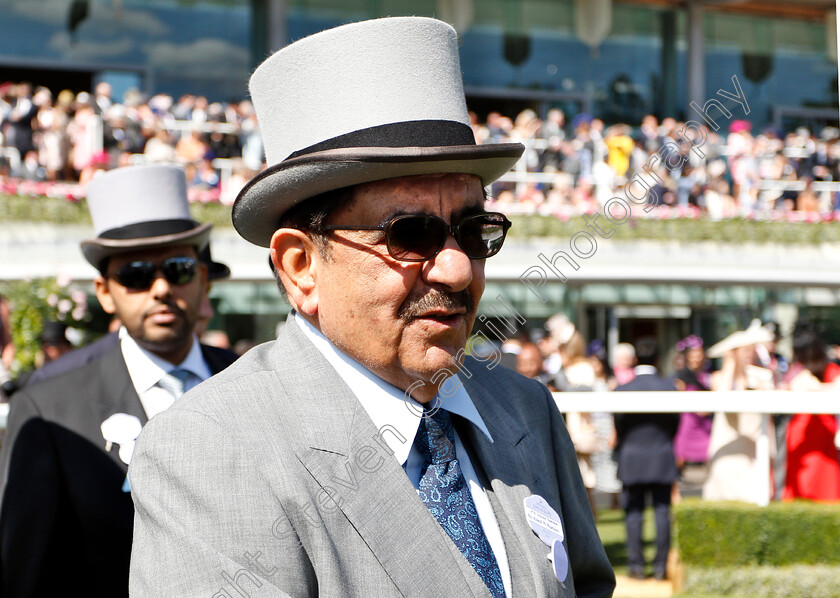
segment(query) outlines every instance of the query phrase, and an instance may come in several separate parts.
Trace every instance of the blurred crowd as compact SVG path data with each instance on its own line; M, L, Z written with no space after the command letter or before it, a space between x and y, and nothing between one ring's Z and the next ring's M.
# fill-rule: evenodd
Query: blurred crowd
M486 123L474 122L475 134L480 143L511 141L526 142L525 166L529 172L542 174L539 181L522 184L497 183L495 193L499 204L515 204L523 211L534 210L562 214L589 213L601 209L612 196L625 197L625 184L636 176L651 181L650 169L658 175L648 197L651 203L673 209L683 216L722 218L802 213L827 215L839 209L836 183L840 178L840 130L830 127L814 132L802 127L788 133L770 127L755 132L749 120L721 120L718 132L703 126L702 134L690 129L682 136L686 124L673 118L659 119L647 114L637 126L621 123L607 126L602 120L581 112L568 123L562 110L551 109L543 121L533 110L524 110L513 120L498 113L489 113ZM655 169L645 166L657 162Z
M97 172L136 163L180 163L186 168L192 201L232 201L232 197L222 196L223 190L234 194L264 165L262 145L252 104L249 100L233 103L208 102L204 96L184 95L176 100L167 94L158 94L146 99L136 90L128 90L120 101L113 96L111 85L103 82L96 85L93 93L64 90L56 94L44 87L34 88L28 83L0 84L0 172L12 179L45 183L79 183L65 194L83 196L86 184ZM50 185L27 187L23 187L49 196ZM7 191L18 191L14 180L6 183ZM222 185L222 173L227 175L226 185ZM231 161L221 167L218 160Z
M661 158L655 170L657 182L651 189L651 202L666 207L680 217L787 217L794 220L830 217L840 208L840 132L831 126L815 132L802 128L787 132L767 128L757 132L746 120L723 121L719 132L704 128L693 152L687 137L679 135L685 124L673 119L646 115L639 124L610 124L583 112L568 119L562 110L554 108L542 119L530 108L511 118L494 111L482 122L471 113L477 143L523 142L528 148L516 171L494 185L495 209L510 212L536 212L568 216L598 211L649 163L657 152ZM186 167L192 201L231 203L244 184L264 167L263 150L254 109L249 100L237 102L210 102L204 96L157 94L147 98L134 89L117 99L108 83L98 83L93 92L54 91L24 83L0 83L0 183L3 191L81 197L87 182L99 171L133 163L178 162Z
M792 355L786 357L776 350L781 337L778 325L754 320L746 330L737 331L709 348L701 337L692 335L680 340L674 347L659 351L646 346L644 359L636 349L656 342L649 338L617 345L609 356L604 342L598 339L588 341L563 314L549 319L544 328L533 330L502 345L503 362L530 378L538 379L554 391L661 390L695 391L750 390L835 391L840 368L836 346L828 346L814 325L800 321L791 333ZM808 499L840 502L840 437L837 414L773 415L770 432L772 464L770 473L756 458L756 447L762 423L760 413L701 413L685 412L670 423L663 413L651 424L669 438L673 460L680 474L673 482L673 500L679 500L681 490L711 500L737 500L756 503L762 493L761 482L772 478L774 500ZM566 413L567 424L577 450L585 484L591 491L613 495L616 502L622 489L620 475L622 428L614 413ZM634 388L633 381L643 375L659 376L667 385L655 388Z

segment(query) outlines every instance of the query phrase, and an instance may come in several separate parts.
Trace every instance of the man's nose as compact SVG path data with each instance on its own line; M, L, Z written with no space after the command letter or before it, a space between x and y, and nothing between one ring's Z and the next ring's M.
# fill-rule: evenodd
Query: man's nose
M434 258L427 261L424 266L424 277L428 283L443 286L452 291L459 291L469 286L473 279L472 261L458 244L451 233L440 251Z
M166 279L162 273L159 270L155 272L155 277L152 282L150 289L151 296L159 297L166 296L171 293L171 284Z

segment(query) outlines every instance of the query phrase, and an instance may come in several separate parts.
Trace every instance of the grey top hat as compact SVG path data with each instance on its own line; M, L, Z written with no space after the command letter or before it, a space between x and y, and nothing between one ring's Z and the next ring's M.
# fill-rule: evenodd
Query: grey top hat
M209 240L211 224L200 224L191 218L187 199L185 175L182 168L172 165L144 165L119 168L105 173L92 180L87 189L87 202L92 217L96 238L83 241L81 247L84 257L99 270L104 259L116 254L142 249L179 245L193 245L199 251L205 247Z
M519 143L476 145L465 102L455 30L445 23L431 18L397 17L348 24L304 38L271 55L252 75L249 87L263 138L268 168L251 180L239 194L232 210L233 225L243 238L266 248L284 213L299 202L325 192L360 183L417 174L454 173L476 174L486 186L510 169L525 149Z

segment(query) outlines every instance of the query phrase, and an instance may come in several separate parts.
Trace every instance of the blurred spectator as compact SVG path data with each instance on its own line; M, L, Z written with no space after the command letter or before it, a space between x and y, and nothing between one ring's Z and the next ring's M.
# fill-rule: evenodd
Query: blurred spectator
M201 129L194 125L189 134L182 137L176 142L175 149L178 160L183 163L195 163L204 158L208 154L209 147L205 141Z
M206 158L201 158L197 163L194 175L191 180L188 180L188 184L193 188L206 189L214 189L218 188L220 182L220 178L218 173L212 165L212 161Z
M558 388L563 391L593 390L596 383L595 371L586 354L586 342L583 336L579 331L575 330L566 342L561 345L559 350L562 360L562 366L556 381Z
M4 296L0 295L0 399L6 399L5 393L2 389L10 380L10 372L15 353L15 346L12 340L10 318L10 306L8 301Z
M33 378L35 371L42 371L44 367L55 362L74 349L66 335L67 325L63 322L47 320L43 324L42 329L38 338L40 343L40 351L36 358L36 365L39 370L31 370L20 373L14 381L10 389L13 393L19 390L29 383L44 378L40 377Z
M26 180L37 181L42 181L46 179L46 171L41 164L37 151L33 150L26 153L17 170L13 170L13 176Z
M679 415L672 413L621 413L614 415L617 438L618 477L624 485L622 500L625 511L629 576L638 579L646 577L642 540L642 526L647 494L651 497L656 525L656 553L653 560L653 576L659 580L667 578L667 560L670 547L670 508L672 496L672 486L679 476L674 456L673 440L679 423ZM659 376L657 369L659 354L655 339L644 337L637 342L635 350L638 364L635 368L635 377L631 382L617 387L615 391L662 391L675 390L673 384Z
M792 416L787 428L787 473L783 496L784 501L800 498L824 501L840 501L840 461L835 439L838 431L837 418L832 414L797 414ZM790 390L805 392L825 390L823 383L833 382L840 372L840 366L829 361L825 344L813 327L808 325L800 325L794 333L793 344L793 363L785 378Z
M39 108L33 101L31 84L26 82L15 85L9 94L11 107L5 118L6 122L3 128L6 146L15 148L22 158L29 152L35 149L33 141L33 124Z
M619 507L619 494L622 488L621 482L617 479L617 465L613 453L616 443L616 434L613 414L604 412L591 412L589 418L594 432L599 441L596 449L591 456L591 464L595 474L595 491L611 496L614 509ZM595 379L593 390L602 391L615 389L615 380L607 361L606 348L602 340L596 339L589 343L587 350L588 359L594 371Z
M712 413L693 413L689 412L680 414L680 423L674 442L674 451L677 464L681 474L681 480L693 490L702 486L708 474L708 452L712 423ZM709 391L711 378L707 369L708 365L702 339L692 334L677 343L677 352L685 356L685 367L677 372L673 382L679 391Z
M104 133L101 119L95 112L91 96L83 91L76 95L74 116L68 126L67 132L72 145L71 156L71 164L78 177L85 169L90 168L94 158L101 150L101 143Z
M98 114L106 114L113 104L112 97L113 92L112 87L109 83L103 81L96 84L94 91L94 103L95 109Z
M613 372L617 385L621 385L626 384L635 378L634 367L636 364L636 359L635 348L630 343L620 343L615 346L613 364Z
M763 325L772 334L771 339L765 343L756 344L756 356L757 364L770 370L773 374L773 379L775 387L781 387L788 370L788 363L786 358L777 352L777 343L781 337L778 323L770 321ZM783 496L786 483L787 461L787 427L791 418L791 414L772 414L775 437L776 451L773 460L774 499L779 500Z
M544 384L548 385L550 381L543 367L543 356L537 344L530 342L522 343L519 353L516 357L516 371L521 374L529 378L537 380Z
M769 472L763 470L767 465L756 460L756 442L760 433L762 416L755 413L719 413L714 415L709 448L710 463L709 474L703 489L703 498L709 500L731 500L757 503L765 491L766 476ZM746 330L735 332L709 349L708 354L712 358L723 357L721 370L712 373L711 390L772 390L774 386L772 371L754 365L756 344L768 342L773 335L756 320Z
M227 333L223 330L208 330L202 334L200 339L202 344L215 347L222 349L231 349L231 344Z
M155 129L153 136L146 142L143 152L147 163L172 163L177 160L177 156L173 140L169 131L162 127Z
M45 321L39 338L43 354L43 363L49 363L57 359L72 350L73 347L66 335L67 325L62 322L54 321Z
M38 133L39 160L45 170L45 179L52 181L62 178L66 179L69 173L68 164L70 144L67 132L69 121L69 106L67 94L58 96L63 99L53 105L51 95L46 95L36 118ZM46 90L46 94L50 92Z

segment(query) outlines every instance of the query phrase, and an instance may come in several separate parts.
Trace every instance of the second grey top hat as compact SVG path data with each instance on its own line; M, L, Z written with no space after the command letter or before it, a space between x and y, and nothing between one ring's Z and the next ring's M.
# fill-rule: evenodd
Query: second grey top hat
M518 143L475 145L464 96L455 29L439 20L417 17L397 17L348 24L307 37L273 54L255 70L249 86L262 134L268 167L241 190L233 208L233 224L241 236L253 243L266 248L284 213L295 204L324 192L366 182L416 174L453 173L476 174L486 186L510 169L525 149Z
M212 225L199 223L191 218L187 196L184 169L174 165L142 165L124 167L109 171L93 179L87 188L87 203L92 217L96 238L83 241L81 246L84 256L93 265L99 269L104 259L113 255L141 249L178 245L194 245L199 251L207 245Z

